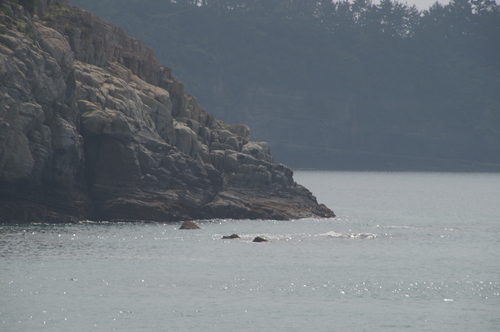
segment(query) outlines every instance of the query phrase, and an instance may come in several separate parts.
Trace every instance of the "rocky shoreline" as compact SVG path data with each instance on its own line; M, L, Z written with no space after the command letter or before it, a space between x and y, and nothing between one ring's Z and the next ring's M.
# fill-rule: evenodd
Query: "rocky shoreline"
M329 208L317 202L311 192L294 182L292 170L281 164L275 164L268 143L250 141L250 127L240 124L227 125L202 109L195 97L184 94L184 86L172 73L171 69L159 65L152 50L141 41L127 36L122 29L102 21L96 16L79 8L69 6L66 0L0 1L0 222L73 222L81 220L132 221L157 221L161 222L219 218L246 219L271 219L324 218L336 216Z

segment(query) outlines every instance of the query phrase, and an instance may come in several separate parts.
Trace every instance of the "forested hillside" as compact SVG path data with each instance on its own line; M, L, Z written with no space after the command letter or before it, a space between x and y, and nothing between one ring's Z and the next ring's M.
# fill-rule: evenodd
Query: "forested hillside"
M89 10L106 20L123 27L129 35L142 39L155 50L161 64L171 67L186 87L186 91L197 97L202 107L225 121L245 123L252 128L253 140L265 140L271 144L276 161L299 167L333 169L500 170L500 7L491 0L455 0L446 5L436 4L424 11L396 1L384 0L376 4L366 0L344 1L296 0L74 0L70 3Z

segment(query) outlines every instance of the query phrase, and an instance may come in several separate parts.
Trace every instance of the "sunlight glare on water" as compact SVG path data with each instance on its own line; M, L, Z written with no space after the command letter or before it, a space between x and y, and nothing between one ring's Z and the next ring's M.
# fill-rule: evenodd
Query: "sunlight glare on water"
M333 209L339 217L325 220L266 221L232 220L199 221L200 230L179 230L179 224L105 223L87 223L64 225L0 225L0 331L156 331L161 330L200 331L497 331L500 321L499 230L500 176L495 174L309 172L296 172L295 179L313 192L320 201ZM255 235L269 239L268 243L252 243ZM238 233L242 239L223 240L222 236Z

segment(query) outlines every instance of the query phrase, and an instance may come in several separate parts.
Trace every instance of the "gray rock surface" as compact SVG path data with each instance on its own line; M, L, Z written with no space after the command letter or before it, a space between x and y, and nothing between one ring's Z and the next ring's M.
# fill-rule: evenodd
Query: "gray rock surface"
M193 222L191 221L184 221L180 227L178 228L181 230L191 230L200 229L200 227Z
M101 21L93 14L68 5L66 1L37 0L36 12L29 13L14 1L4 1L0 8L0 222L62 222L83 220L154 221L172 221L217 218L256 218L287 219L307 217L333 217L333 212L323 205L319 205L312 194L293 180L293 172L282 164L275 165L268 143L250 141L250 128L240 124L227 125L203 110L194 97L184 94L184 88L168 68L159 66L152 50L141 41L127 36L120 28Z

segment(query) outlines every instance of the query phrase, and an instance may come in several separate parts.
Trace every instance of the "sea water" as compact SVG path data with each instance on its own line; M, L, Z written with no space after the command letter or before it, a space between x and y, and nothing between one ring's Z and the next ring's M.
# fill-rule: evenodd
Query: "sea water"
M257 220L221 220L199 221L200 230L179 230L180 224L108 223L84 223L63 225L0 225L0 331L358 331L500 331L500 174L429 173L313 172L300 171L295 174L295 180L310 189L318 199L336 212L338 218L283 221ZM252 243L256 235L269 239L268 243ZM241 239L223 240L222 236L238 233Z

